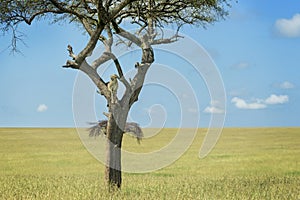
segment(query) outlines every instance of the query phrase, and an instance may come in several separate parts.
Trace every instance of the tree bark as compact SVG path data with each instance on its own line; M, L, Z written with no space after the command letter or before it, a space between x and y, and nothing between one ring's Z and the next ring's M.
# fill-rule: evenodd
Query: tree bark
M137 63L137 73L133 79L130 84L122 81L123 75L121 68L117 62L116 64L117 58L112 59L114 60L120 76L121 80L126 87L126 91L120 102L118 99L116 103L111 103L110 98L107 98L109 106L109 113L106 133L107 133L106 159L107 159L105 174L106 179L109 189L120 188L122 183L121 158L121 151L123 135L128 113L133 103L137 101L145 79L146 74L149 68L154 61L154 54L153 50L151 46L148 42L146 35L142 43L142 57L141 64Z
M121 186L122 181L121 162L121 154L122 140L127 117L128 111L120 109L121 108L117 109L114 107L118 105L111 105L111 111L108 119L107 132L107 138L106 155L107 160L105 172L105 176L109 189L118 188L122 187Z

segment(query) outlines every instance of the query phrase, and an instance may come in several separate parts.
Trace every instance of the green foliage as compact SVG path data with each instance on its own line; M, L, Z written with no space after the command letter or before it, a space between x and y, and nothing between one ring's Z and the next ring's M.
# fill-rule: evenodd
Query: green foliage
M166 168L155 172L144 174L124 174L123 179L124 183L121 191L110 194L105 185L102 171L105 167L92 157L83 146L75 130L71 129L0 129L0 199L181 199L269 199L300 199L300 172L299 168L300 140L300 128L281 128L239 129L225 129L217 145L209 156L202 160L198 159L199 148L203 140L206 130L200 128L193 143L189 149L178 161ZM176 129L165 129L160 134L145 140L139 145L126 134L124 140L124 148L131 151L142 152L153 150L153 146L158 149L168 143L176 133ZM151 130L144 130L145 134Z
M125 18L132 18L132 23L144 24L147 25L149 16L153 19L157 26L163 27L163 25L175 24L180 27L185 24L199 25L204 26L224 18L228 14L227 9L230 5L230 0L190 0L186 1L180 0L142 0L140 1L133 1L119 16L119 23Z
M4 33L8 32L12 34L13 40L12 44L13 50L16 50L16 41L23 39L16 34L17 27L21 23L25 23L29 25L35 20L46 19L52 23L65 22L67 21L77 25L79 24L83 30L91 36L93 32L97 29L97 25L108 26L112 23L116 22L122 25L124 20L129 21L137 26L140 32L145 31L148 27L149 37L154 37L153 29L161 28L165 25L175 25L179 30L182 25L187 24L205 26L223 18L228 14L227 9L230 5L231 0L152 0L120 0L100 1L78 0L18 0L14 1L10 0L0 0L0 30ZM103 39L103 36L96 39Z

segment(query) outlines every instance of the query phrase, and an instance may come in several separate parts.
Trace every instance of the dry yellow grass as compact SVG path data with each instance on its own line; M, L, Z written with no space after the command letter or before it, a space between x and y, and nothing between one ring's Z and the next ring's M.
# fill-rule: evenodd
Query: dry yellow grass
M200 128L193 143L187 152L178 160L170 166L152 173L138 174L124 173L122 190L110 195L107 191L103 179L104 166L91 156L82 144L74 129L23 129L0 129L0 199L300 199L300 128L225 128L218 143L210 155L203 159L198 158L199 149L203 140L206 130ZM167 144L174 135L175 129L164 129L159 135L142 141L141 145L136 144L135 140L129 136L124 137L124 148L131 151L142 152L148 152Z

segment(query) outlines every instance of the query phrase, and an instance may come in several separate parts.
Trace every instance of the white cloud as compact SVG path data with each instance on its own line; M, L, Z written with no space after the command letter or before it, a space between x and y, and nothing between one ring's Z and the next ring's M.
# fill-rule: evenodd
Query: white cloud
M300 37L300 14L296 14L290 19L278 19L275 23L275 27L279 34L286 37Z
M237 108L242 109L261 109L266 108L266 105L260 102L260 100L256 100L256 101L252 103L248 103L244 100L240 98L236 97L232 98L231 102L234 103Z
M37 112L43 112L47 111L48 107L44 104L40 104L37 108Z
M218 101L211 101L210 104L210 106L208 106L205 108L203 112L207 113L216 114L223 114L225 112L224 109L221 109L220 102Z
M224 113L224 110L220 109L216 107L210 106L209 106L205 108L204 111L205 113L209 113L220 114Z
M267 107L267 105L271 105L282 104L286 103L289 101L289 97L286 95L277 95L273 94L268 97L269 98L263 99L257 99L253 101L255 102L248 103L243 99L236 97L232 98L231 102L234 103L237 108L242 109L254 109L252 110L259 109L263 109Z
M264 103L273 105L276 104L280 104L287 103L289 101L289 97L286 95L280 95L278 96L273 94L264 101L266 102Z
M282 89L291 89L295 87L293 84L287 81L284 82L279 85L279 87Z

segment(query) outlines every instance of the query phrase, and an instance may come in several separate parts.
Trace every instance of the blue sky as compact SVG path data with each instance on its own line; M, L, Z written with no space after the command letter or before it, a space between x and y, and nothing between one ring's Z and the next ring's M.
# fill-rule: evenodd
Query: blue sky
M158 84L150 84L145 87L141 94L139 102L135 104L130 115L130 121L136 121L145 127L156 126L179 127L182 120L191 121L195 115L200 115L199 127L206 127L210 124L211 112L217 115L226 113L225 126L242 127L300 126L300 88L300 81L299 77L300 67L300 0L288 0L284 1L278 0L250 1L240 1L230 9L230 15L226 20L210 25L206 29L187 26L182 29L182 33L199 43L210 55L221 75L227 96L226 110L218 108L217 104L211 99L205 82L201 76L194 73L189 66L188 62L182 59L177 60L167 53L162 51L157 51L155 65L149 71L151 77L156 76L155 71L161 66L166 66L174 70L174 78L177 72L188 81L185 87L191 87L197 103L191 107L179 107L181 101L185 98L185 94L174 96L173 91ZM65 69L61 67L68 58L66 46L71 43L74 49L81 49L85 44L87 39L78 28L67 24L61 25L50 25L46 22L38 22L28 26L21 26L21 31L26 34L25 42L26 46L19 44L22 54L10 55L5 48L10 42L10 37L0 37L0 127L71 127L75 125L74 118L73 97L78 98L73 92L75 83L83 76L74 70ZM86 79L87 83L81 90L87 90L84 87L91 88L92 102L87 102L94 111L93 116L82 116L82 121L94 121L103 117L101 113L106 110L105 101L95 94L95 88ZM121 62L126 66L125 71L130 75L133 64L138 56L138 52L133 52L126 58L122 58ZM112 67L103 73L106 80L113 71ZM182 119L182 109L186 109L191 114ZM177 81L173 86L181 87L181 82ZM183 45L183 49L189 48Z

